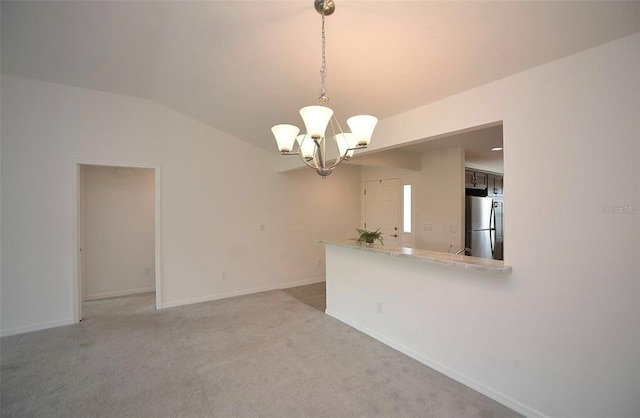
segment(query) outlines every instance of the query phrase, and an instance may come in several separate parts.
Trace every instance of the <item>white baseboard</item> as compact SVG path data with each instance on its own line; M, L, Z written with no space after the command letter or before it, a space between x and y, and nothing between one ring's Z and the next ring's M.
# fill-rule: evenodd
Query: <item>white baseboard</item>
M109 292L102 293L91 295L87 295L84 300L87 301L102 299L132 295L136 294L153 292L156 290L154 285L153 287L143 288L123 291Z
M323 282L325 281L325 276L296 281L278 284L242 290L207 296L195 298L185 299L177 301L173 301L163 302L161 309L169 308L211 301L250 294L273 290L277 290Z
M326 280L324 276L320 277L319 277L308 279L292 282L288 282L280 285L275 288L277 289L286 289L288 288L301 286L325 282Z
M425 357L401 344L387 338L377 333L366 327L351 321L328 309L324 313L370 336L396 350L445 375L510 408L519 413L531 418L545 418L546 416L540 412L494 390L429 358Z
M7 336L42 330L45 329L74 324L74 322L71 318L66 320L62 320L46 322L41 323L27 326L5 329L0 330L0 336L4 337Z
M325 276L308 279L249 289L202 297L170 302L164 302L159 309L169 308L203 302L221 299L266 291L283 289L311 284L319 283L325 281ZM51 321L27 326L5 329L0 330L1 337L19 334L51 328L74 324L72 319L67 320ZM104 293L88 296L84 300L94 300L156 291L154 286L150 288L138 289L129 291Z

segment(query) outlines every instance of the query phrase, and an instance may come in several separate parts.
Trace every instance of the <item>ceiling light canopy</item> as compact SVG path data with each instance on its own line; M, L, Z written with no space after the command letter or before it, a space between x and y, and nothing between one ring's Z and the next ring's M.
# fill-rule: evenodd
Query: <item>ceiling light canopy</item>
M325 16L331 15L335 10L335 2L331 0L315 0L314 5L316 11L322 15L322 46L321 87L317 105L303 107L299 112L303 120L306 132L302 134L297 126L286 124L275 125L271 129L277 143L278 148L283 155L299 155L304 163L313 169L324 178L330 174L337 165L353 156L355 150L365 148L369 144L378 119L370 115L361 115L350 117L346 122L352 132L344 132L337 120L332 109L327 106L329 99L326 89L325 25ZM331 162L326 161L326 131L330 125L331 133L330 137L334 142L339 155Z

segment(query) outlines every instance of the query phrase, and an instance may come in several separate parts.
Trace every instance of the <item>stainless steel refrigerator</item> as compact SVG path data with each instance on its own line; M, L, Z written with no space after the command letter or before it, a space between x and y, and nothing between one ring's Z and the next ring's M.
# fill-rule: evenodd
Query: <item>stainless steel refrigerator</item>
M476 257L503 260L503 250L504 246L503 229L503 223L504 207L502 199L487 197L466 196L466 214L465 218L466 232L465 246L471 249L471 255Z

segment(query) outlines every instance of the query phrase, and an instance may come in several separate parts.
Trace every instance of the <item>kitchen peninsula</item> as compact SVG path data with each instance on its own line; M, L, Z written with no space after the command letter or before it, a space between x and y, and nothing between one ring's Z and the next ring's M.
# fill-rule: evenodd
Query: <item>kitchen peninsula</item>
M505 277L512 272L512 267L504 265L503 261L474 257L411 248L379 245L362 245L358 244L353 241L343 241L339 242L327 241L318 241L323 244L329 245L392 256L401 258L419 260L424 262L446 266L496 275Z
M320 241L326 248L326 314L345 323L454 379L487 395L487 389L476 384L475 364L469 362L490 340L504 337L483 334L480 330L492 329L491 321L502 321L507 313L501 306L509 304L516 282L508 279L512 269L501 261L414 249L377 245L371 246L359 245L352 241ZM490 306L486 304L487 299L494 301ZM499 398L495 393L490 393L494 399Z

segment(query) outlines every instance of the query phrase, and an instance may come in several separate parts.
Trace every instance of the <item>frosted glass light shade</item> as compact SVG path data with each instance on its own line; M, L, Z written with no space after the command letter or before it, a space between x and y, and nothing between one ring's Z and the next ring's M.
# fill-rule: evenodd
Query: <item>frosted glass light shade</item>
M349 150L349 148L355 148L355 141L352 134L348 133L335 134L335 139L340 155L346 158L350 158L355 154L353 149Z
M304 159L309 160L313 159L315 152L315 147L316 147L315 143L311 137L307 135L297 135L296 139L298 143L301 155Z
M299 112L305 124L307 134L316 138L324 138L326 128L333 114L333 110L325 106L314 105L312 106L308 106L301 108Z
M353 157L354 153L355 152L353 148L356 148L357 144L354 136L351 132L350 134L345 134L348 142L349 148L351 148L351 150L349 150L347 154L347 158L349 158Z
M276 140L278 148L281 152L288 152L292 151L296 137L301 129L293 125L285 124L280 124L272 127L271 129L274 136Z
M353 135L358 146L365 146L370 143L372 134L378 121L376 117L369 115L357 115L359 116L354 116L348 119L347 123L350 128Z

